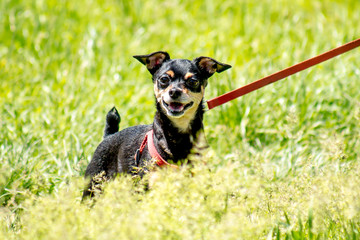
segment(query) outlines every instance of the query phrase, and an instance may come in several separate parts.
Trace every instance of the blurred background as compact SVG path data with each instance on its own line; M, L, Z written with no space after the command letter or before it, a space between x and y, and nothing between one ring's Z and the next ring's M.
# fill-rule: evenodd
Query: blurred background
M340 0L318 1L302 0L288 1L284 0L170 1L150 0L146 1L98 0L57 1L51 0L0 0L0 202L4 209L14 212L27 197L52 193L68 182L71 177L81 177L96 147L101 140L107 111L116 106L122 118L120 129L134 125L151 123L155 112L151 76L143 65L131 56L161 50L169 52L171 57L191 59L201 56L208 56L233 66L230 70L210 78L206 93L206 99L212 98L355 39L359 37L360 0ZM205 131L213 157L206 159L212 167L222 167L231 162L241 162L255 172L259 169L276 180L305 171L303 167L310 161L315 170L333 164L339 167L359 161L360 137L359 123L360 117L360 67L359 48L348 53L207 112L205 116Z

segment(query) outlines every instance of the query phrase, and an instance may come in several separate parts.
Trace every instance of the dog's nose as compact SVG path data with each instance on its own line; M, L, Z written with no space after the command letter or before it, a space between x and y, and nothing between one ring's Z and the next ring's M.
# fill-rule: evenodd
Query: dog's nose
M169 90L169 96L174 99L178 98L181 94L182 93L181 89L175 88L173 88Z

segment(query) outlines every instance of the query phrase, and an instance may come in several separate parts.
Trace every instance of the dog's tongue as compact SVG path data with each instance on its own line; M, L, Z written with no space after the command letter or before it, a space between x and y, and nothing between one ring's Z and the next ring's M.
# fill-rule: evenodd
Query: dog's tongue
M169 104L169 106L172 111L176 111L179 112L183 110L184 109L184 105L180 103L174 102L173 102Z

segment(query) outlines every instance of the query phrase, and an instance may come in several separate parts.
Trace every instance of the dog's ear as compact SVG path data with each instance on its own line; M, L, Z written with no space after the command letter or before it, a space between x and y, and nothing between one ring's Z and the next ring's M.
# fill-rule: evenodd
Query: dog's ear
M147 68L151 74L154 74L161 66L165 61L170 60L170 57L168 53L163 51L159 51L146 55L138 55L132 56L135 58L143 64L146 65Z
M227 64L221 63L214 59L213 58L201 56L202 57L195 58L193 61L198 68L201 72L203 74L208 78L214 74L216 72L220 73L232 67L232 66Z

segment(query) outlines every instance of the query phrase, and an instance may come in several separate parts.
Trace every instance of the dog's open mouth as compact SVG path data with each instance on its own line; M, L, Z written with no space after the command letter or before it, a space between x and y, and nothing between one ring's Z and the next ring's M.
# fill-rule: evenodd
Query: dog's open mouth
M164 100L163 103L166 108L172 115L177 116L181 115L189 108L193 105L193 102L187 103L189 104L185 104L178 102L176 102L166 103Z

